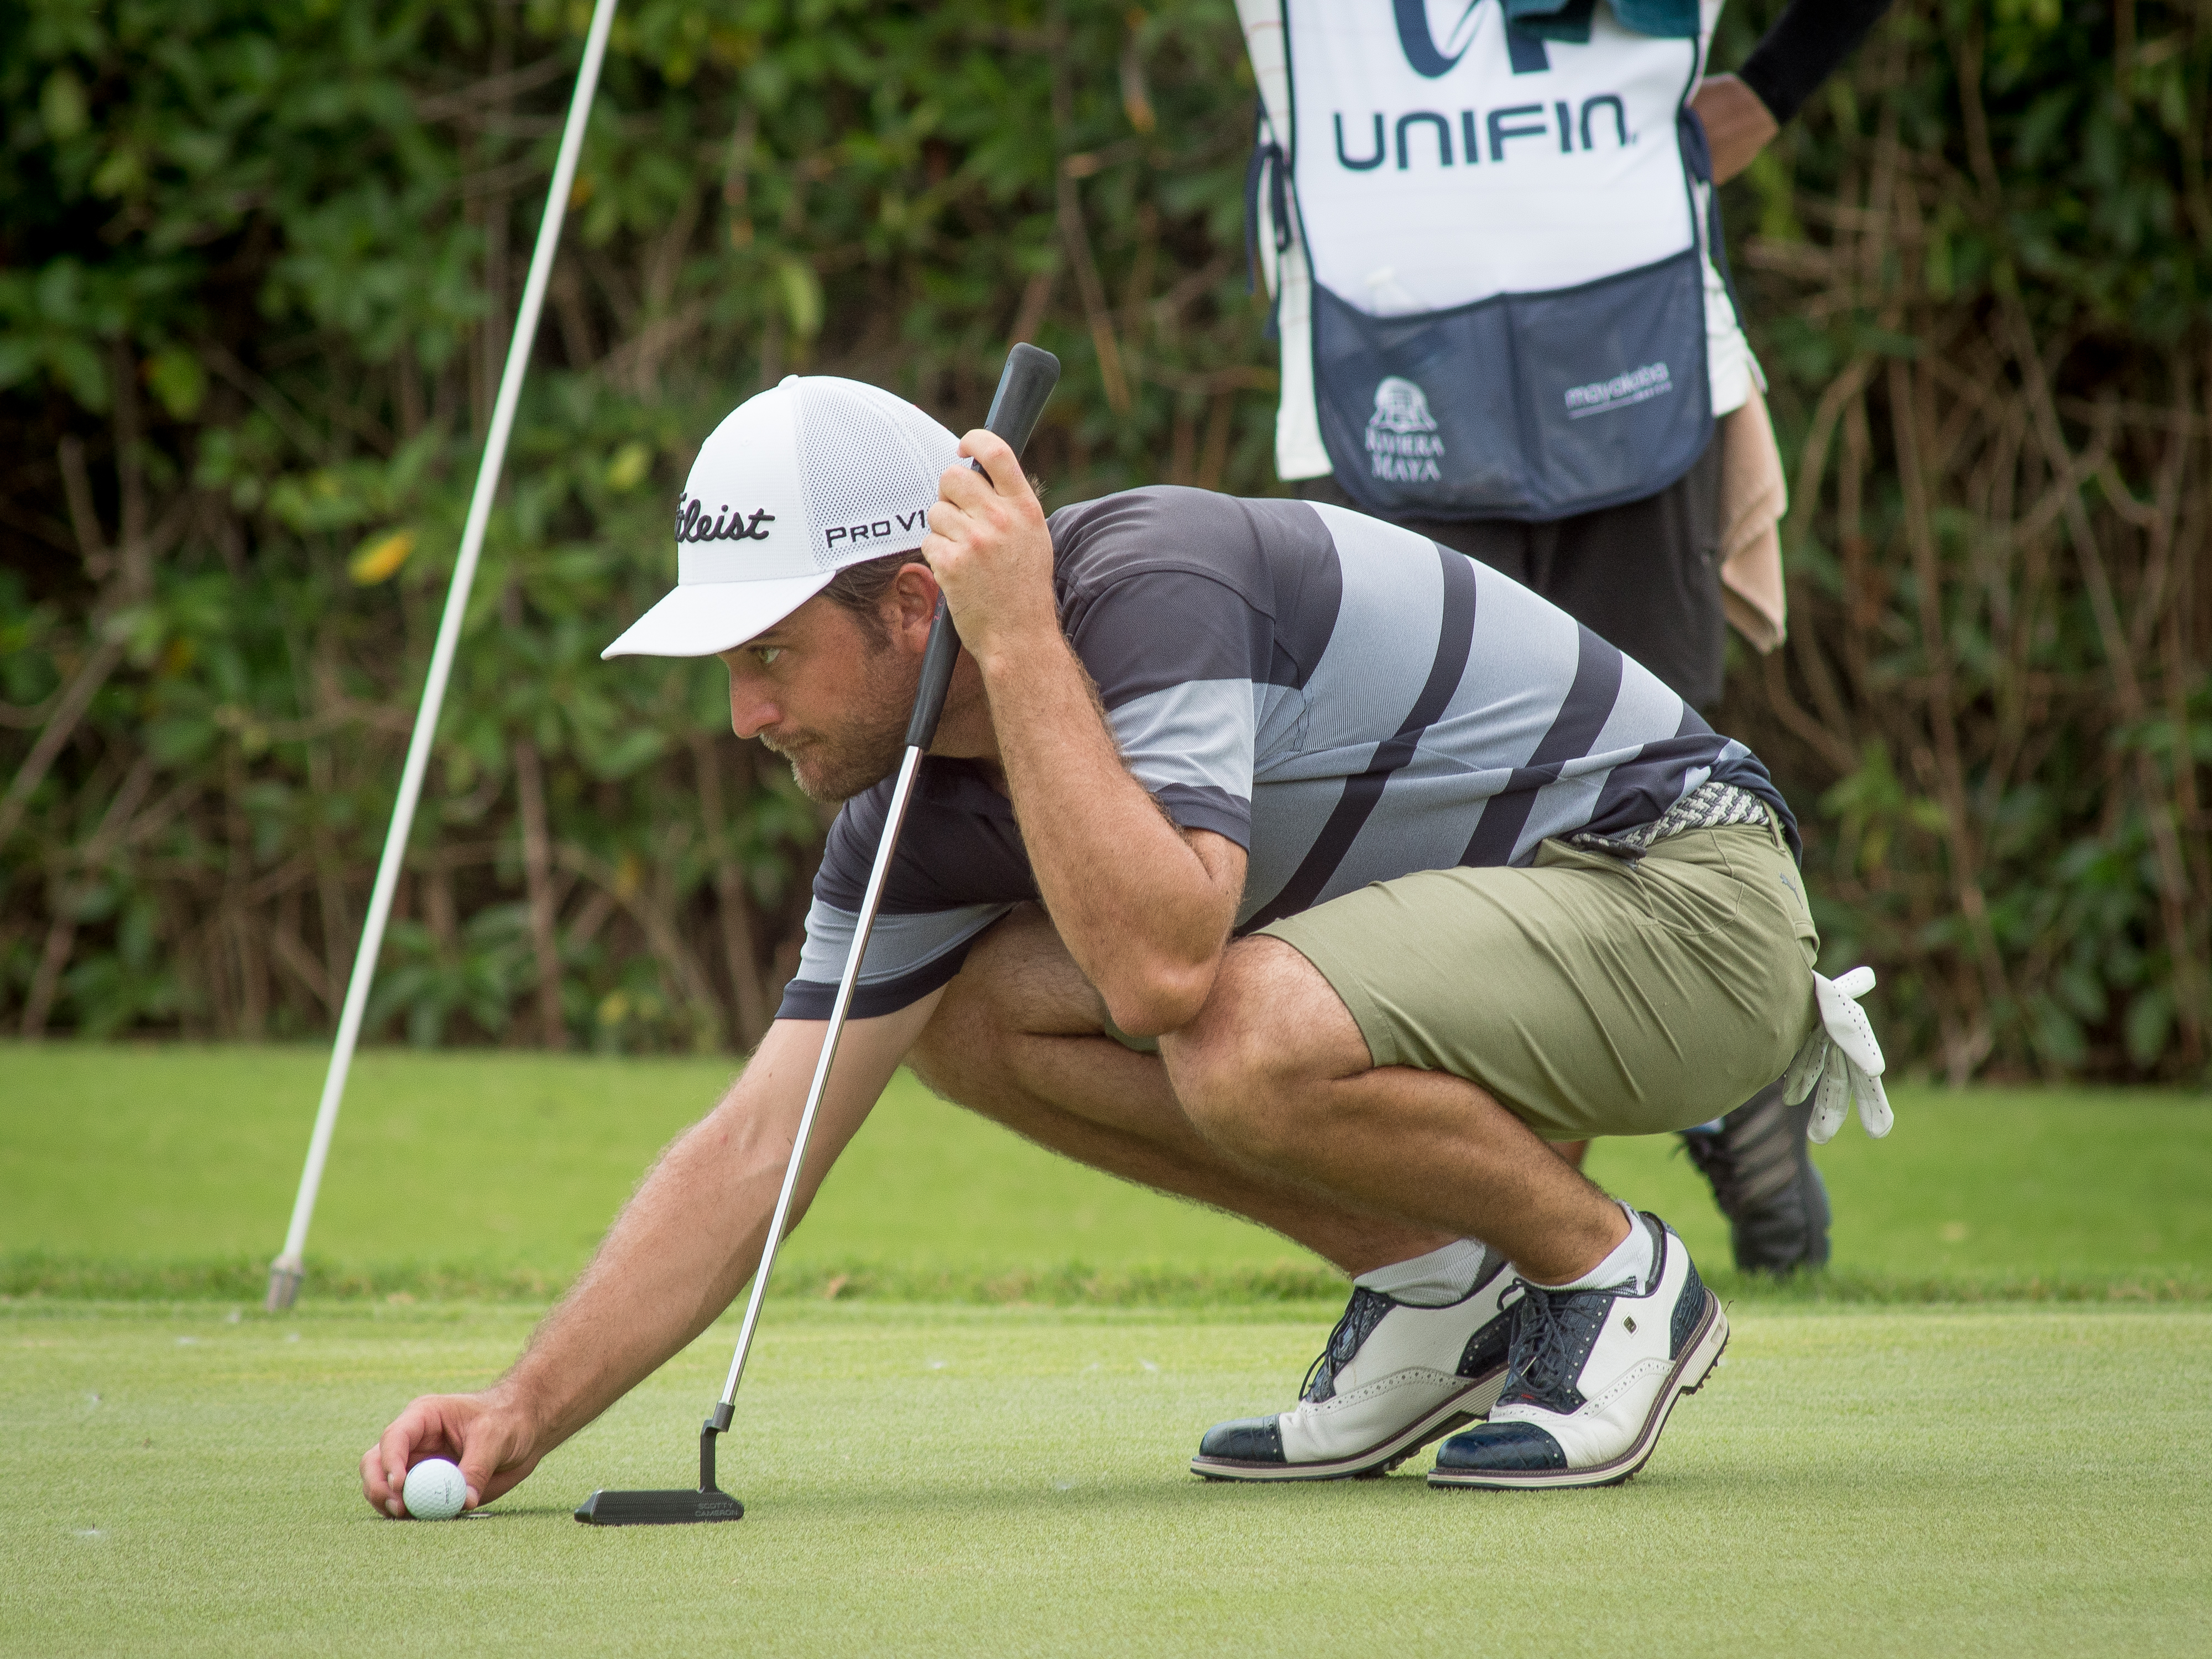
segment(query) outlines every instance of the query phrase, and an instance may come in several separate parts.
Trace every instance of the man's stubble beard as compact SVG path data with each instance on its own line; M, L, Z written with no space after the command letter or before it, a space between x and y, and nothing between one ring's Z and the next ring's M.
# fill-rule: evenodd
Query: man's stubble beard
M851 710L833 726L803 736L787 745L763 738L766 746L788 761L797 786L811 799L827 805L842 803L890 775L900 763L920 670L918 662L907 672L907 665L887 646L869 652L862 659L859 689Z

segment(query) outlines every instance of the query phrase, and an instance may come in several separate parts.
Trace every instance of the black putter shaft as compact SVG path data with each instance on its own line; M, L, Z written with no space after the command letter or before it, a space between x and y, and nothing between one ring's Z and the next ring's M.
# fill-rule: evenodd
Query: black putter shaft
M732 1425L733 1407L819 1106L823 1097L920 762L937 729L961 643L941 593L933 618L899 771L814 1073L756 1273L724 1389L700 1435L700 1488L698 1492L596 1492L576 1512L576 1519L595 1524L666 1524L738 1519L743 1505L716 1486L714 1438ZM984 424L1020 456L1059 378L1060 362L1052 354L1023 343L1011 351Z

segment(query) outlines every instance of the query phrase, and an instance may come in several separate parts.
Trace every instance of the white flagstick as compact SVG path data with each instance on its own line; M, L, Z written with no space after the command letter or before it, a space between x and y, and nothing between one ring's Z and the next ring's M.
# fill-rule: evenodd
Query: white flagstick
M304 1277L304 1248L428 759L554 260L617 0L597 0L462 538L346 997L283 1252L272 1263L265 1302L270 1312L291 1307Z

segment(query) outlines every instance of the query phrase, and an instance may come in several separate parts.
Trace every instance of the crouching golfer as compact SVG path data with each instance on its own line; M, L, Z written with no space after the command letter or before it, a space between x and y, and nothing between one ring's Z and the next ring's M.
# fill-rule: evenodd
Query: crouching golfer
M1545 1144L1701 1124L1776 1079L1814 1027L1814 932L1792 854L1796 826L1765 769L1641 666L1514 581L1414 533L1330 505L1149 488L1043 514L1014 456L987 431L955 437L902 399L852 381L790 379L737 410L705 443L678 507L678 586L607 652L723 658L735 731L782 754L813 798L843 801L816 883L801 966L771 1030L725 1100L665 1153L511 1372L482 1394L417 1399L362 1459L367 1498L392 1514L410 1463L434 1453L459 1461L473 1504L495 1498L720 1315L754 1272L879 831L940 586L966 646L913 802L797 1199L802 1207L902 1060L943 1095L1051 1149L1124 1178L1248 1217L1318 1252L1353 1278L1350 1305L1291 1408L1206 1431L1191 1468L1219 1480L1323 1479L1382 1472L1448 1433L1430 1481L1442 1486L1584 1486L1623 1480L1648 1460L1674 1401L1705 1381L1729 1334L1723 1310L1666 1224L1607 1198Z

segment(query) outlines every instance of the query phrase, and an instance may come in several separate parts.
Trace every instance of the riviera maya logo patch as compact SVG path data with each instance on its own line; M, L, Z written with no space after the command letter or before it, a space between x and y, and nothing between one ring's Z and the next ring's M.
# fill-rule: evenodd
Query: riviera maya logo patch
M1405 483L1442 482L1439 464L1446 451L1421 387L1408 380L1394 376L1383 379L1376 388L1373 412L1366 427L1365 441L1374 478Z

